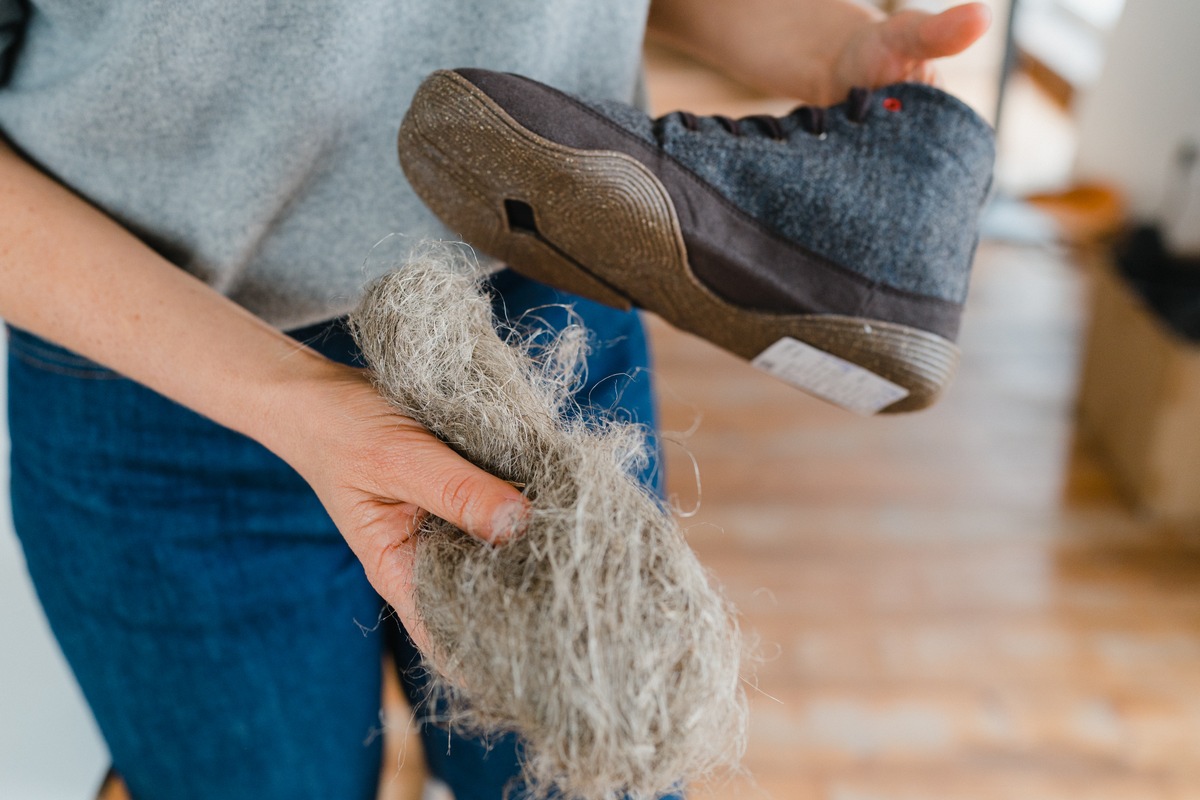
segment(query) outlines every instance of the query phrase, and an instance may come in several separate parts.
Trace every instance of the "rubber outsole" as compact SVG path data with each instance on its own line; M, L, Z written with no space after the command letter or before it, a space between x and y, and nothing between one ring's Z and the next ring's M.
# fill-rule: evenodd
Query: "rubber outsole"
M862 367L908 390L908 396L882 410L887 413L916 410L931 405L954 376L959 357L958 347L941 336L907 326L877 320L826 314L775 314L744 309L728 303L697 280L689 268L684 240L671 198L651 171L631 156L619 152L571 149L525 129L471 82L454 72L437 71L422 84L400 129L398 143L401 165L410 183L430 209L473 246L497 258L526 276L616 308L637 307L652 311L676 327L696 334L750 361L782 337L790 337Z

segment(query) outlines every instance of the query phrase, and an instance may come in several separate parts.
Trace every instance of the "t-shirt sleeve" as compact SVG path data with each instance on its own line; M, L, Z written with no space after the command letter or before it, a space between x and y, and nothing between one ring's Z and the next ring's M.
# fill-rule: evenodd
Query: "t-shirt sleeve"
M0 90L8 80L14 57L27 16L27 8L24 0L0 0Z

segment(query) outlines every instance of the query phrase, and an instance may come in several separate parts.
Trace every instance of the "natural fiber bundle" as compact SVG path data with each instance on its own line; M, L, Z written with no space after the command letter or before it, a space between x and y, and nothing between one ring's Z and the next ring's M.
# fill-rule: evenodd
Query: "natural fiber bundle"
M470 460L494 474L524 486L533 507L525 534L502 547L487 545L435 517L427 518L419 534L415 579L417 611L427 630L430 648L423 654L437 690L450 700L452 723L479 732L515 730L526 742L525 778L534 795L556 788L565 796L599 800L618 797L651 798L737 761L744 747L745 703L739 676L741 645L731 608L711 585L672 517L630 474L647 458L643 430L624 422L585 420L569 400L585 351L585 331L570 328L553 342L503 340L495 331L491 304L464 249L440 243L419 249L406 266L373 286L351 322L355 335L383 395L403 413L417 419Z

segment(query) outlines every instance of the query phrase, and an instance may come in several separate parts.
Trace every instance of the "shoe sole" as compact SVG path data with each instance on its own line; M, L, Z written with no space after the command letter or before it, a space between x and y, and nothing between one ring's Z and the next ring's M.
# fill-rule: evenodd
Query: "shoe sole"
M693 333L750 361L787 336L863 368L907 390L907 396L881 410L886 413L917 410L933 403L952 378L960 355L954 343L927 331L879 320L827 314L776 314L738 308L711 292L691 273L681 230L670 196L652 171L624 153L575 149L558 144L525 129L474 84L456 73L441 70L423 82L400 129L398 144L402 167L411 185L433 212L473 246L497 258L525 276L612 307L627 309L633 306L653 311L677 328ZM571 254L586 254L586 264Z

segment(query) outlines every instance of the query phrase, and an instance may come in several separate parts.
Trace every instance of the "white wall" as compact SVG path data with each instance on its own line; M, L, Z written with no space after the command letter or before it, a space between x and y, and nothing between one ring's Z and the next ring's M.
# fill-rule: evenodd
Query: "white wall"
M107 753L35 599L11 525L8 492L8 439L5 414L0 413L0 522L0 798L19 800L85 800L93 796L108 761ZM4 342L0 331L0 409L5 408Z
M1130 0L1112 35L1101 80L1082 99L1080 107L1080 142L1076 173L1081 179L1104 179L1115 183L1127 193L1134 212L1142 218L1160 213L1167 190L1169 173L1180 144L1190 139L1200 145L1200 47L1195 46L1200 27L1200 4L1193 0ZM1175 205L1167 219L1169 239L1179 252L1200 252L1200 168L1192 172L1189 203Z

